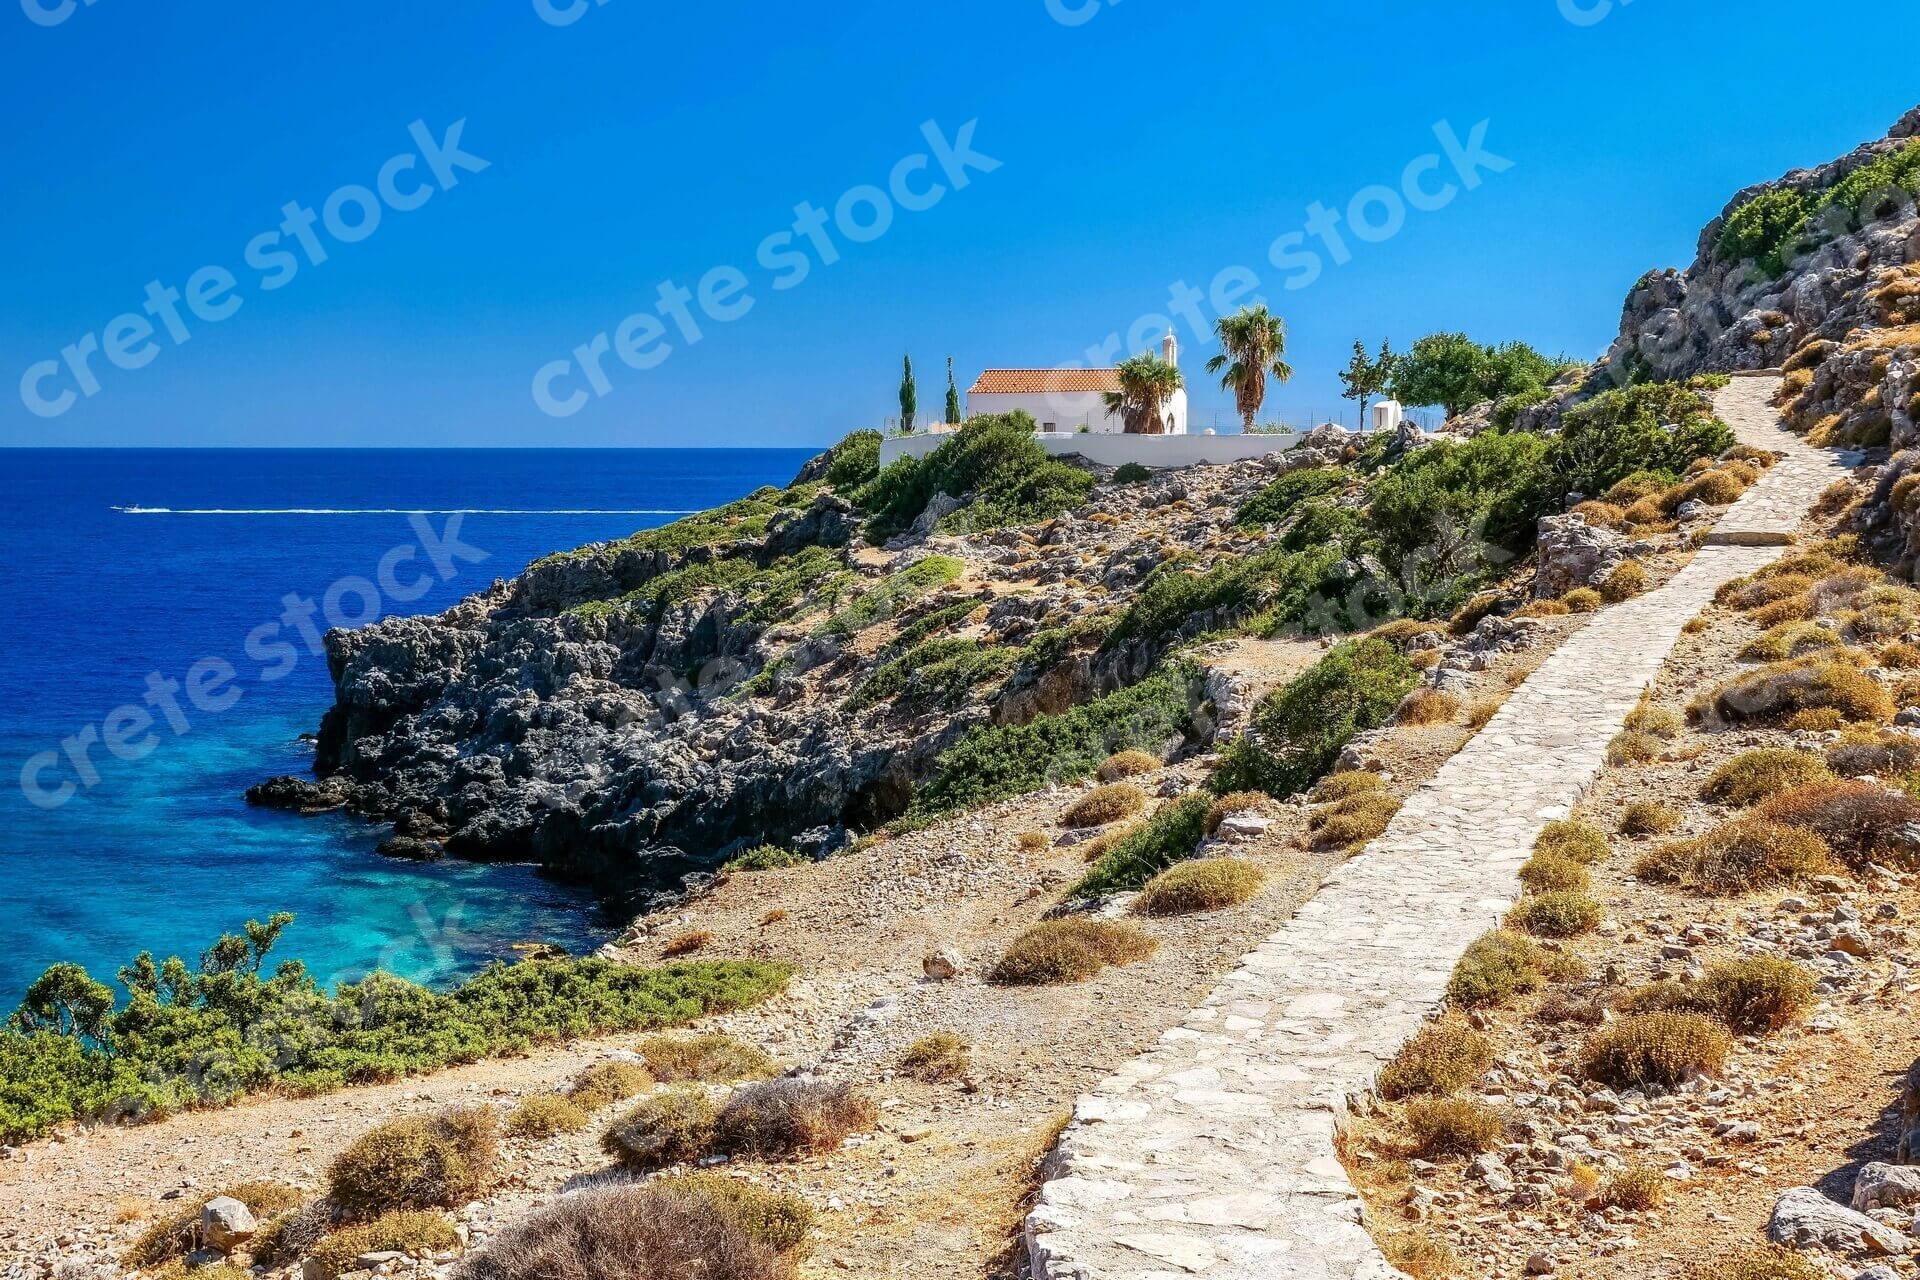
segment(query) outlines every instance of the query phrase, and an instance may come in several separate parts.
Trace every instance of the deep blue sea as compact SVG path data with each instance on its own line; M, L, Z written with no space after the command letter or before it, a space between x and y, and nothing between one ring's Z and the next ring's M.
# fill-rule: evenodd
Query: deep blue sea
M275 955L300 958L329 985L379 967L418 981L444 984L535 938L590 949L616 928L582 893L541 880L527 867L392 863L372 852L384 829L338 814L309 819L246 807L243 789L271 775L308 772L312 753L299 735L315 730L332 696L324 659L310 655L296 627L280 623L289 594L323 604L330 586L353 577L378 585L383 559L412 543L413 558L388 562L387 582L416 598L404 603L375 588L384 613L435 613L554 550L615 538L792 478L809 450L9 450L0 450L0 554L8 589L0 617L0 928L0 1016L50 962L76 960L105 981L141 949L195 960L216 935L278 910L297 914ZM437 537L457 510L459 541L487 554L482 563L451 559L452 578L441 581L407 514L420 511ZM186 689L170 694L178 713L147 701L149 673L184 686L198 663L206 681L197 706ZM88 786L62 741L117 730L125 760L97 742L84 748L97 780ZM73 792L53 808L30 803L21 773L37 757L42 798ZM343 618L368 607L351 584L335 597Z

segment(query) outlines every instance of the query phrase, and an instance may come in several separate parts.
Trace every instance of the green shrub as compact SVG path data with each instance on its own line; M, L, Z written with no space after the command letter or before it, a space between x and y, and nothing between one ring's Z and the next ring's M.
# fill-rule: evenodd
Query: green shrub
M1647 473L1683 474L1697 458L1717 456L1736 443L1731 428L1713 416L1711 395L1698 383L1664 382L1636 384L1613 389L1567 411L1552 450L1552 467L1563 490L1591 495L1606 494L1609 502L1617 501L1614 486Z
M1585 892L1590 886L1592 878L1584 865L1556 854L1536 854L1521 867L1518 876L1524 886L1537 893L1559 891Z
M1150 469L1141 464L1128 462L1121 465L1113 472L1112 481L1117 484L1132 485L1143 483L1152 478L1152 473Z
M892 616L907 604L960 578L965 570L965 562L949 556L929 555L887 577L830 617L820 628L823 633L851 635Z
M353 1270L356 1259L365 1253L396 1252L416 1257L459 1248L461 1240L453 1225L439 1213L406 1211L385 1215L369 1223L347 1228L327 1236L317 1244L311 1254L323 1276L334 1277Z
M1733 1043L1727 1027L1717 1019L1691 1013L1642 1013L1624 1018L1593 1032L1581 1049L1582 1071L1590 1078L1618 1089L1654 1085L1673 1087L1683 1083L1695 1073L1711 1073L1720 1069Z
M937 492L972 500L969 506L949 516L942 526L956 531L979 530L1010 524L1030 524L1050 519L1083 503L1095 482L1092 474L1055 460L1032 438L1037 425L1023 410L1006 415L986 415L972 419L923 459L902 458L882 470L854 495L855 504L870 514L868 540L880 542L913 524Z
M1548 443L1537 434L1484 432L1463 443L1441 440L1413 451L1373 481L1369 489L1368 523L1387 569L1405 584L1418 584L1418 593L1438 610L1463 602L1476 586L1512 558L1532 549L1537 519L1553 507ZM1436 539L1446 551L1435 555Z
M837 492L850 493L869 482L879 473L882 436L878 430L856 430L840 441L831 451L825 479Z
M1340 467L1318 467L1292 471L1274 480L1242 504L1236 514L1235 523L1242 526L1277 524L1293 514L1300 504L1310 499L1338 493L1347 484L1348 474Z
M1381 726L1419 681L1419 674L1392 644L1375 638L1337 644L1322 660L1263 700L1252 719L1258 744L1245 737L1237 741L1210 785L1217 793L1259 789L1282 799L1302 792L1330 771L1344 748L1357 733Z
M1086 897L1140 887L1165 869L1192 856L1203 838L1211 799L1204 795L1188 795L1166 805L1100 857L1070 892L1075 896Z
M1563 939L1591 932L1598 927L1603 918L1602 906L1585 893L1574 890L1553 890L1524 899L1510 914L1509 921L1529 933L1541 937Z
M1790 1024L1812 1005L1815 986L1814 975L1790 961L1761 955L1710 962L1702 979L1688 983L1660 981L1629 994L1622 1006L1633 1012L1664 1012L1695 1013L1717 1018L1738 1034L1768 1034Z
M1536 990L1548 979L1552 958L1537 944L1523 934L1503 929L1483 935L1471 944L1456 965L1448 983L1448 995L1453 1002L1464 1008L1481 1008L1501 1004L1516 996Z
M1272 548L1252 556L1226 556L1204 572L1195 572L1187 559L1171 560L1153 571L1107 636L1103 645L1108 652L1132 644L1163 645L1181 634L1197 634L1251 625L1256 614L1265 620L1258 629L1265 630L1300 620L1328 583L1328 575L1340 556L1333 548L1318 546L1307 549Z
M601 1141L602 1149L622 1166L636 1171L699 1160L713 1149L718 1112L704 1089L696 1085L677 1085L644 1100L605 1129Z
M721 1033L704 1033L690 1036L649 1036L641 1042L640 1050L652 1075L661 1082L683 1082L726 1083L767 1078L778 1073L779 1065L760 1047Z
M1133 927L1113 922L1075 916L1040 922L1022 932L1008 947L990 973L990 980L1001 985L1052 985L1084 981L1110 965L1124 965L1149 957L1159 945L1152 937Z
M977 726L936 761L931 780L916 792L907 816L909 824L922 824L947 814L970 809L1038 789L1049 782L1064 783L1088 776L1113 753L1130 748L1158 748L1170 738L1191 730L1193 710L1204 702L1204 677L1197 667L1179 662L1126 689L1056 715L1042 715L1025 725Z
M1790 247L1806 226L1815 206L1814 196L1789 188L1777 188L1763 192L1739 207L1728 217L1717 242L1718 255L1727 262L1753 262L1768 279L1776 279L1785 274Z
M297 961L265 973L266 956L291 916L283 914L217 941L195 971L176 958L159 964L145 954L121 971L132 998L116 1011L111 992L74 966L57 966L36 983L0 1038L0 1140L24 1141L65 1120L93 1118L109 1110L124 1118L152 1118L182 1107L218 1104L270 1087L313 1093L350 1084L384 1081L566 1040L682 1025L703 1016L745 1008L784 988L790 971L781 965L755 961L681 963L648 969L597 959L565 959L496 966L442 994L381 972L326 995Z
M730 873L741 873L774 870L809 864L813 860L802 854L770 844L763 844L732 857L723 866L723 870Z
M392 1212L464 1205L493 1182L496 1158L495 1119L490 1108L446 1111L432 1118L408 1118L387 1123L364 1134L335 1157L327 1170L327 1199L350 1221L371 1221Z
M1173 916L1220 910L1247 902L1259 892L1265 881L1265 874L1252 863L1236 858L1206 858L1184 862L1169 869L1150 880L1130 908L1136 913L1149 916Z
M533 1139L547 1139L563 1133L578 1132L587 1126L588 1114L575 1100L556 1094L544 1094L527 1097L508 1114L503 1127L510 1136Z
M1820 757L1801 751L1767 748L1744 752L1723 764L1711 775L1702 792L1703 798L1728 805L1749 807L1773 795L1815 782L1831 780L1832 776Z
M577 1105L589 1111L596 1110L636 1095L653 1087L655 1081L651 1072L640 1063L612 1060L589 1066L576 1077L567 1090L567 1097Z
M1486 1037L1461 1021L1445 1020L1426 1024L1380 1072L1377 1083L1380 1096L1392 1101L1419 1094L1445 1095L1457 1092L1480 1078L1494 1064L1494 1047Z

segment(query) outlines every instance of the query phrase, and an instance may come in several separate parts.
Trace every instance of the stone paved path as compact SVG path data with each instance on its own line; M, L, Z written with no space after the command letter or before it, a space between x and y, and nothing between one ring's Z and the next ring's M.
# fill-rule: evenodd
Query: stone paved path
M1718 586L1776 559L1806 510L1843 469L1834 456L1809 448L1781 427L1770 403L1778 379L1746 377L1720 393L1718 408L1744 442L1789 453L1717 526L1721 538L1662 589L1606 610L1560 647L1477 736L1408 801L1385 834L1340 869L1285 928L1252 953L1186 1021L1079 1101L1026 1232L1035 1280L1362 1280L1396 1276L1362 1225L1362 1204L1334 1152L1333 1137L1348 1100L1369 1090L1375 1073L1437 1008L1451 968L1470 941L1496 924L1519 889L1516 874L1544 823L1567 815L1604 764L1606 746L1664 662L1684 623L1709 603Z

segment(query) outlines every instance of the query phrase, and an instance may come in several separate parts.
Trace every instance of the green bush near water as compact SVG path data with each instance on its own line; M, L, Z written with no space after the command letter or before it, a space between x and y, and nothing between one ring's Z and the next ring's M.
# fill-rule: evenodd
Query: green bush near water
M878 542L912 525L937 492L973 500L968 507L951 515L945 524L955 529L979 530L1011 524L1039 523L1083 503L1096 482L1092 474L1053 459L1033 438L1037 425L1029 414L1020 412L974 418L923 459L905 457L884 468L852 497L858 507L869 514L868 537Z
M442 994L381 972L325 994L299 961L283 961L267 975L265 958L292 916L280 914L216 941L195 970L176 957L159 964L144 953L118 975L131 997L118 1006L114 991L74 965L55 966L34 984L0 1036L0 1141L30 1140L71 1119L140 1120L195 1106L221 1105L271 1086L305 1094L401 1077L572 1038L682 1025L704 1015L747 1007L784 988L790 972L782 965L753 961L684 962L647 970L591 958L499 965Z

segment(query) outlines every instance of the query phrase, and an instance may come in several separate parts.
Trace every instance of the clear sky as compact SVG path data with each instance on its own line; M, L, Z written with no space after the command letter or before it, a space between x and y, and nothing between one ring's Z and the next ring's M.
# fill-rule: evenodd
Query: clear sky
M0 443L8 445L812 445L893 414L902 352L916 358L923 415L939 409L948 354L964 387L981 367L1083 365L1109 334L1147 336L1178 280L1206 294L1222 271L1243 266L1289 324L1296 379L1269 400L1283 414L1333 409L1350 345L1452 328L1591 358L1611 339L1626 290L1642 270L1690 261L1698 229L1740 188L1877 137L1920 97L1920 79L1891 73L1920 34L1912 0L1852 0L1841 23L1785 1L1575 0L1253 4L1206 0L1002 0L664 5L634 0L547 0L553 23L529 0L338 0L311 6L88 0L60 19L56 0L8 0L0 13L0 280ZM1443 153L1438 122L1512 164L1433 210L1408 208L1396 233L1362 241L1345 220L1355 195L1376 184L1399 192L1409 163ZM1341 214L1349 262L1314 238L1321 274L1269 261L1275 239L1302 230L1314 201ZM460 150L478 160L410 210L435 171L408 128L419 120L435 148L461 119ZM890 187L908 193L877 236L875 205L853 198L850 238L831 218L850 189ZM922 134L929 120L947 143L977 121L963 189ZM185 294L200 272L200 310L172 301L183 343L146 307L148 282ZM1197 423L1228 406L1183 332ZM659 306L663 280L695 293L707 279L711 309L680 303L699 341ZM561 360L549 403L585 397L567 417L542 411L533 392L537 371ZM359 198L404 154L385 186L396 200L369 230ZM1428 205L1459 178L1449 163L1413 175ZM572 355L604 334L599 396ZM822 211L829 264L795 216L803 201ZM98 389L88 397L62 351L71 345ZM295 230L328 256L310 262Z

